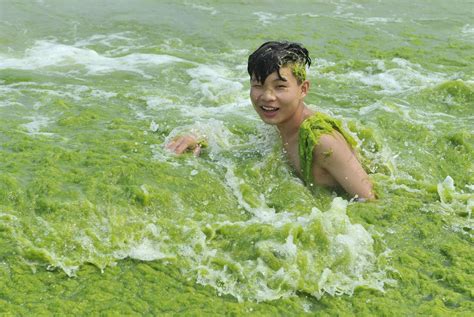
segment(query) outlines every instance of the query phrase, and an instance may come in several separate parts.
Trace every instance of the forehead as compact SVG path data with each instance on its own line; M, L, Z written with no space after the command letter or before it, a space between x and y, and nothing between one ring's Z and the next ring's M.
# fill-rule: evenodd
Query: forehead
M267 78L266 77L265 82L277 81L281 81L281 80L285 81L292 80L292 79L296 80L296 77L294 76L291 68L287 66L284 66L279 69L279 73L278 75L278 71L274 71L273 73L269 74ZM251 78L251 81L257 81L254 74L253 74Z

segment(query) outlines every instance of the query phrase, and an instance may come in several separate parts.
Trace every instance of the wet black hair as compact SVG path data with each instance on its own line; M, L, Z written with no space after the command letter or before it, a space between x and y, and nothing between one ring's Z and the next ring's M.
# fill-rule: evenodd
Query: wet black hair
M254 52L249 56L247 69L251 78L255 78L259 82L263 83L270 74L276 71L281 80L280 68L289 65L297 65L304 70L311 65L311 59L308 50L298 43L283 41L270 41L263 44ZM293 69L293 72L299 81L305 80L305 70L301 76L298 76Z

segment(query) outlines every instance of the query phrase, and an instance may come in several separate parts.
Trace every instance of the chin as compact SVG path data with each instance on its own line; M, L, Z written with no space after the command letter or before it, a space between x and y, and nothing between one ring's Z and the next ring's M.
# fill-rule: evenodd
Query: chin
M264 123L271 125L276 125L278 124L278 120L275 118L268 118L261 115L260 118Z
M279 123L280 121L279 115L276 115L272 117L269 117L264 114L259 112L258 114L260 118L263 122L271 125L275 125Z

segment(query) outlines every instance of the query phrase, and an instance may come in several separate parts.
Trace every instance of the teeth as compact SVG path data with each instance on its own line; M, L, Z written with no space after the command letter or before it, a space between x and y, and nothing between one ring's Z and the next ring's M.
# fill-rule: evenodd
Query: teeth
M275 111L279 109L277 108L269 107L265 106L261 106L262 109L266 111Z

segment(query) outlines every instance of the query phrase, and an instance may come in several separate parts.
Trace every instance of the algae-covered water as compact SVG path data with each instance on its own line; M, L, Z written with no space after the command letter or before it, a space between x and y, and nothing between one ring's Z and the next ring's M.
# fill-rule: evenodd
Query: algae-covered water
M470 315L474 309L473 235L474 177L474 11L473 1L68 1L50 0L26 1L1 0L0 5L0 315L247 315L320 315L335 316ZM246 56L266 40L285 39L304 43L313 59L311 91L306 101L310 107L342 120L355 139L377 189L378 201L356 204L341 192L307 189L286 164L276 131L260 121L249 103ZM209 138L209 146L198 159L189 154L177 157L163 148L170 138L189 131L199 131Z

